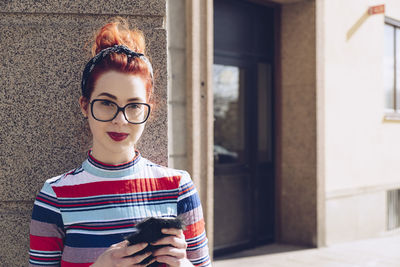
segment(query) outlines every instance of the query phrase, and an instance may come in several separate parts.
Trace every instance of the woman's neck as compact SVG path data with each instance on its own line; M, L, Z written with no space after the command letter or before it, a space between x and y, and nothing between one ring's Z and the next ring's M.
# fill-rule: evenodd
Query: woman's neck
M125 163L131 161L135 158L136 155L135 148L128 149L127 151L121 151L117 152L109 151L103 151L99 148L93 147L91 151L91 155L97 160L103 163L111 165L117 165Z

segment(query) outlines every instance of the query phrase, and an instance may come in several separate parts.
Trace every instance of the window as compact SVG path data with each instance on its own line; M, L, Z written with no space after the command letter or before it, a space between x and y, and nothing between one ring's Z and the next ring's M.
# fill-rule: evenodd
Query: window
M400 116L400 22L389 18L385 18L384 39L384 105L386 113L393 115L395 115L399 120Z
M392 230L396 229L400 227L400 189L394 189L396 190L391 190L387 192L387 230Z

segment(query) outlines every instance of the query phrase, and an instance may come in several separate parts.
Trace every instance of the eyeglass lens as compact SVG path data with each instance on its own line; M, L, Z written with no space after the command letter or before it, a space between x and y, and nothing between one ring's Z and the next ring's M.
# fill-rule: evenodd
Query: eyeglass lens
M109 121L115 118L119 109L117 104L113 102L106 100L94 100L92 103L92 107L93 117L98 120L105 121ZM135 123L143 123L147 119L149 111L149 107L142 103L130 103L123 108L124 115L128 122Z

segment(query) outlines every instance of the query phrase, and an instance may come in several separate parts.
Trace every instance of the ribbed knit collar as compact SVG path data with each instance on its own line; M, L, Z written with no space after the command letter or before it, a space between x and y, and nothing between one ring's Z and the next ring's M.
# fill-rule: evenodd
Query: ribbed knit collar
M134 159L128 162L116 165L112 165L101 162L97 160L91 155L91 151L89 151L87 159L83 162L82 166L84 170L92 174L100 177L109 178L118 178L130 175L137 172L141 167L141 161L143 161L140 152L136 150Z

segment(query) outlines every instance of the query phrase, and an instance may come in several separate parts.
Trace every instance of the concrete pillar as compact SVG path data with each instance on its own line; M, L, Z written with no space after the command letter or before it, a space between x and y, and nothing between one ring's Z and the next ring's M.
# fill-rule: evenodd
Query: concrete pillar
M278 218L279 235L278 240L285 243L315 246L320 246L324 244L324 206L325 200L324 189L324 109L323 79L323 60L321 51L323 44L321 22L322 24L322 10L321 1L316 1L304 1L282 5L281 22L281 65L280 106L279 150L278 183L279 220Z

